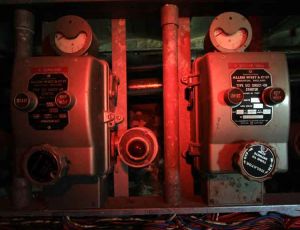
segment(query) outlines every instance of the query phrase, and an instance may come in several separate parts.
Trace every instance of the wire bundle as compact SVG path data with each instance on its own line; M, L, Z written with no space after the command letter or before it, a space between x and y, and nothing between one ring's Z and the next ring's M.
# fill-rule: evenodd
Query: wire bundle
M153 216L131 217L105 218L93 217L71 217L67 216L63 217L47 217L13 218L0 218L0 229L6 230L17 229L47 229L52 230L61 229L66 230L97 229L129 229L133 230L137 229L156 230L164 229L171 230L200 230L205 229L214 230L234 230L238 229L243 230L257 229L262 230L287 229L300 229L300 217L291 217L272 212L265 215L261 215L258 213L235 213L221 214L217 213L213 214L185 215L179 215L175 214L171 215Z

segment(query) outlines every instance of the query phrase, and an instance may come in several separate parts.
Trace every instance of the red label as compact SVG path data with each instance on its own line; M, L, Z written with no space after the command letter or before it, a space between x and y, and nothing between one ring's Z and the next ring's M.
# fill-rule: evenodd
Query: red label
M269 63L263 62L261 63L228 63L228 67L229 69L244 68L250 69L253 68L258 68L269 69L270 67L269 68Z
M68 67L59 67L52 66L48 67L35 67L31 68L31 72L32 74L37 73L67 73L68 71Z

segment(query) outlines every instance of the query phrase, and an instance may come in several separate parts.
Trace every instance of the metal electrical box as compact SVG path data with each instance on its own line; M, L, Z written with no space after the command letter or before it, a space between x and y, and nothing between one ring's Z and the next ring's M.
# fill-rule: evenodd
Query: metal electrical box
M16 154L19 173L35 184L44 185L54 184L63 175L91 176L104 176L110 171L111 141L110 131L111 121L108 116L113 110L113 106L109 96L111 78L108 64L104 61L88 56L80 57L35 57L16 61L12 83L12 120Z
M221 53L213 52L199 58L194 63L194 74L199 76L199 86L195 87L192 129L193 142L200 146L200 162L202 170L211 173L227 173L239 171L248 179L260 182L271 177L273 173L286 171L288 167L287 145L289 132L290 110L289 104L290 96L288 72L286 59L284 54L267 52L233 53ZM200 122L201 126L195 126Z

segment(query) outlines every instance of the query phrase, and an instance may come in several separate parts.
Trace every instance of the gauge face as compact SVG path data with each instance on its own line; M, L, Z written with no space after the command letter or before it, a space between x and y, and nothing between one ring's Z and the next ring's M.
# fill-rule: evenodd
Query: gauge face
M243 16L237 13L233 12L226 12L221 14L215 18L212 22L210 26L209 33L209 37L212 45L218 50L222 52L243 52L249 45L251 41L252 37L252 29L250 24L248 20Z
M82 48L83 49L87 42L87 34L83 32L81 32L74 38L68 38L64 35L61 33L56 33L55 36L54 41L57 48L63 52L68 54L75 53L79 52Z
M67 56L80 56L90 52L92 46L92 42L94 42L94 38L92 30L87 21L80 17L73 15L69 15L59 18L55 23L55 25L50 37L52 46L57 53L57 54Z
M244 29L240 29L236 32L235 33L230 35L224 32L222 29L219 28L214 31L214 36L216 41L218 45L226 49L231 50L236 50L240 48L246 43L248 35L247 31Z

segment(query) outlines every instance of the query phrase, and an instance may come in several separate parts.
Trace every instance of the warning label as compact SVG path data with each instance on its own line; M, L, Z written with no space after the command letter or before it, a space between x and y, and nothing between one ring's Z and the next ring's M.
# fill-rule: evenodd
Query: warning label
M238 126L257 125L266 125L272 118L272 107L265 105L261 100L261 95L263 90L271 85L271 76L266 70L262 69L237 69L231 76L232 87L240 88L243 91L244 97L243 101L237 106L232 108L232 119Z
M29 122L31 126L35 129L40 130L52 130L63 129L68 123L68 113L65 109L58 107L55 102L55 98L58 93L67 90L68 86L68 79L62 74L36 74L30 79L28 89L29 91L34 92L38 99L38 104L35 110L29 113Z

